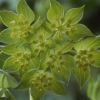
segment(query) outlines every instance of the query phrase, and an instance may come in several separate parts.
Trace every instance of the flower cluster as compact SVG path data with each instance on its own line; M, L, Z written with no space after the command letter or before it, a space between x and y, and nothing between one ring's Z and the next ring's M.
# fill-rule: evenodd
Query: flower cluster
M0 33L0 42L2 42L6 45L0 46L0 48L2 57L4 57L4 61L2 65L2 70L0 70L0 83L4 84L5 85L0 85L0 92L2 89L2 93L0 94L0 98L2 94L9 90L6 90L6 88L10 87L23 90L26 89L30 89L30 94L34 100L39 100L44 96L45 92L50 90L57 94L62 95L67 95L66 91L64 87L64 83L68 84L70 78L71 72L72 72L77 79L81 87L86 82L89 77L90 73L90 70L89 65L94 65L92 66L100 67L100 60L99 62L100 56L100 50L98 49L100 45L100 37L95 37L92 33L87 27L83 25L78 23L81 19L83 15L83 10L84 6L78 8L74 8L68 11L64 14L64 10L60 4L55 0L49 0L50 2L50 8L47 13L47 17L48 21L46 19L42 21L39 17L35 22L34 20L35 16L33 12L26 3L25 0L19 0L17 7L17 14L9 11L2 11L0 12L0 16L2 21L8 28L4 30ZM16 80L9 74L15 74L21 78L21 79L18 85L16 81ZM8 96L5 95L6 99ZM8 94L11 96L10 92Z

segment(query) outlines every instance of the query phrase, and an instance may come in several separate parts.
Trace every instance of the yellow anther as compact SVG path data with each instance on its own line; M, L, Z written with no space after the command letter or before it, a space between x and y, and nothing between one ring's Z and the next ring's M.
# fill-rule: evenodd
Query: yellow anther
M9 23L11 24L16 24L16 22L14 20Z
M40 35L38 36L39 40L43 40L43 35Z
M60 72L60 68L56 68L57 72Z
M57 25L53 23L52 25L51 23L51 28L55 28L56 26Z
M72 23L72 19L70 17L67 21L68 24L71 24Z
M60 65L64 65L64 62L60 62Z
M81 55L77 55L77 58L81 58Z
M29 24L29 22L30 21L26 20L24 22L25 25Z
M22 14L20 14L19 17L20 20L25 20L25 16Z
M59 56L63 55L62 54L62 51L58 51L57 54Z
M69 31L66 31L65 34L68 35L69 35Z
M71 32L75 32L75 28L71 28L70 31Z
M94 55L90 53L89 55L88 53L88 58L92 58L93 56Z
M64 22L64 18L61 18L61 22Z
M15 33L11 33L10 36L12 38L16 38L16 34Z

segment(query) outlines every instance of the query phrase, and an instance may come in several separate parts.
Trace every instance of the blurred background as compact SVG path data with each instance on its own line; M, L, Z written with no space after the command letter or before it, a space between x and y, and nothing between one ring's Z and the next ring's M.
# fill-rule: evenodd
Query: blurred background
M56 0L61 3L65 10L65 12L70 9L73 8L81 7L81 6L85 5L84 14L84 15L81 21L80 22L80 23L85 25L91 30L93 34L98 35L100 35L100 0ZM44 100L90 100L87 96L87 88L88 82L86 82L86 83L82 88L81 90L79 86L79 85L74 76L72 75L71 74L71 78L67 87L66 85L65 87L69 95L68 97L64 96L59 96L54 94L50 92L47 92L43 99ZM26 1L30 7L35 13L36 15L36 20L40 15L42 18L46 17L46 13L49 8L49 1L47 0L26 0ZM10 10L16 12L16 6L18 2L18 0L0 0L0 11L3 10ZM28 90L24 91L15 90L10 89L10 90L16 99L17 100L29 100ZM100 70L99 68L95 68L91 66L91 77L92 77L96 80L98 75L100 74ZM4 29L6 28L2 23L0 19L0 32Z

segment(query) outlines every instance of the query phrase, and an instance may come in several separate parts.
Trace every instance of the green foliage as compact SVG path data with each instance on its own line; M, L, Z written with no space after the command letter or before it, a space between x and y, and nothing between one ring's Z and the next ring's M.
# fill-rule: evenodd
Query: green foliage
M13 88L22 90L29 89L31 97L35 100L41 100L46 92L47 91L51 91L59 95L67 95L64 85L68 85L69 79L70 81L71 72L72 72L78 81L81 88L83 86L85 82L89 79L90 73L90 65L92 65L96 67L100 67L100 49L99 51L100 43L100 37L98 36L94 36L90 30L84 25L78 23L81 19L83 15L83 12L84 6L77 8L75 8L71 9L64 14L64 10L62 6L55 0L49 0L50 2L50 8L47 13L47 17L48 21L46 19L42 20L41 21L41 17L40 17L33 23L35 16L34 12L32 11L26 3L25 0L19 0L17 7L17 14L10 11L2 11L0 12L0 16L2 21L8 28L4 30L0 33L0 40L3 44L4 45L0 45L0 69L0 98L6 97L6 98L10 100L14 100L13 96L11 94L8 89L9 88ZM20 78L21 79L17 82L15 78L10 75L10 73L17 74ZM94 85L92 84L89 86L91 87ZM91 88L89 94L90 96Z
M99 96L100 92L100 78L99 75L96 82L95 83L93 79L90 79L88 86L88 90L87 94L90 99L93 100L99 100L100 98L100 94Z

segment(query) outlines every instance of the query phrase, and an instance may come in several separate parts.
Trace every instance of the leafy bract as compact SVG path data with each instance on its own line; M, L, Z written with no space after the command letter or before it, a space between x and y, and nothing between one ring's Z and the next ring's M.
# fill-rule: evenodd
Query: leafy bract
M19 4L18 2L17 9L18 15L23 14L26 20L27 19L31 25L31 23L32 23L35 17L34 13L29 7L26 3L25 0L19 0Z
M86 40L83 39L79 41L74 44L74 47L76 51L84 50L88 50L92 49L90 50L94 49L94 50L100 47L100 37L89 37L91 38L87 38Z
M8 89L0 88L0 100L8 100L6 99L11 100L15 100L13 96L9 91Z
M100 77L99 75L96 82L95 83L93 79L90 80L88 86L88 91L87 94L88 92L88 97L91 99L95 100L99 100L100 98L100 94L99 96L100 90Z
M9 56L2 52L0 52L0 67L1 69L5 61Z
M80 87L82 87L86 82L89 78L90 74L90 68L88 67L87 66L86 70L82 68L78 68L78 67L74 69L72 70L74 71L72 71L79 83Z
M1 70L0 71L0 87L5 88L12 87L10 88L15 88L17 86L17 82L14 77L11 76L7 73Z
M0 14L1 19L4 24L8 27L9 27L13 28L14 26L12 23L16 24L13 22L16 21L16 23L18 19L18 15L13 12L9 11L1 11Z
M45 89L43 87L40 92L35 86L32 86L31 89L31 95L33 99L37 100L41 100L43 97L45 93Z
M10 71L15 71L19 69L21 67L19 66L14 64L14 60L15 62L14 58L10 57L4 62L3 69L3 70Z
M1 46L0 45L0 50L4 53L10 55L14 54L16 52L15 49L15 44L9 44L11 45Z
M51 23L58 22L58 20L60 20L64 15L64 11L61 5L55 0L50 0L51 6L50 4L50 8L47 13L47 17L48 19Z
M66 91L62 83L56 80L53 80L52 84L53 82L53 84L51 88L51 90L55 93L59 95L67 95Z
M69 34L67 36L70 40L77 41L82 38L88 36L93 36L92 32L84 25L80 24L76 24L72 26L71 26L69 30Z
M36 100L41 99L44 95L46 91L46 90L50 90L56 93L57 94L62 95L66 95L66 92L63 86L63 83L58 81L57 78L56 80L52 73L43 71L44 70L32 70L30 71L25 74L24 75L22 78L21 82L20 83L17 88L18 89L24 90L25 89L30 88L31 92L31 94L32 98Z
M52 72L54 75L55 76L60 80L62 80L67 84L68 84L70 77L71 73L70 69L69 69L65 66L61 66L60 72L59 70L58 72L57 68L52 69Z
M97 50L91 54L94 56L90 58L90 64L96 67L100 67L100 50Z
M8 44L14 44L18 41L17 37L16 39L14 39L10 37L12 30L9 28L8 28L4 30L0 33L0 42L2 42Z
M84 6L82 6L82 7L70 9L70 10L66 12L65 17L65 21L66 19L67 24L71 24L71 25L75 24L80 21L83 16L83 12Z

